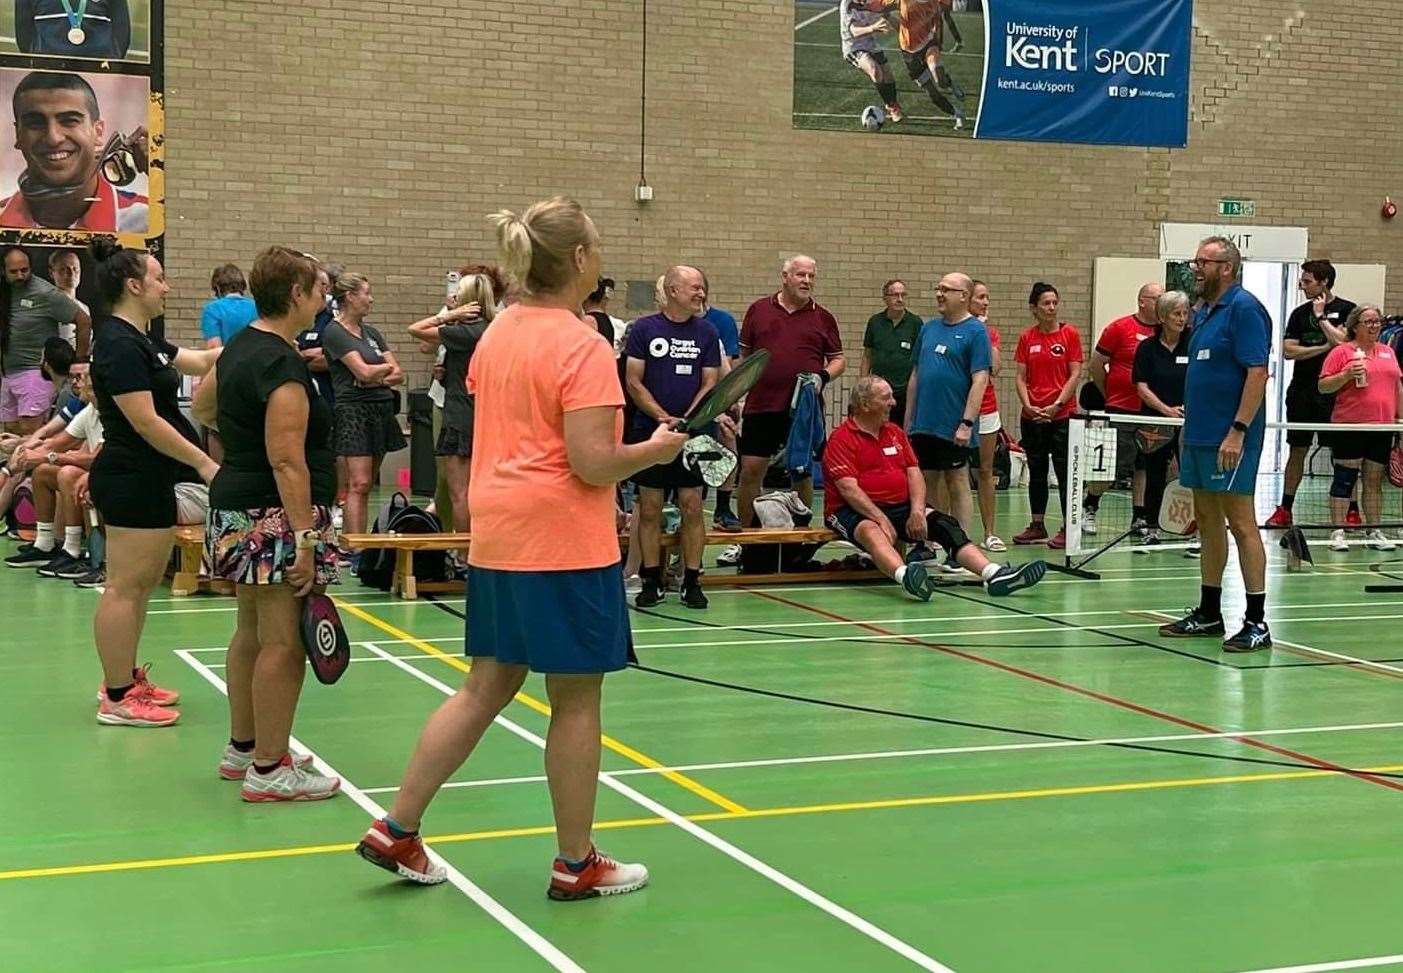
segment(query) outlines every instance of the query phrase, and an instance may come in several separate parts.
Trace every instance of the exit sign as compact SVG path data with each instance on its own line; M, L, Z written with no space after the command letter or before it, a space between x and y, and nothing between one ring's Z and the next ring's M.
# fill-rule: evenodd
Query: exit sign
M1256 213L1256 205L1254 200L1240 199L1219 199L1218 204L1218 216L1223 217L1254 217Z

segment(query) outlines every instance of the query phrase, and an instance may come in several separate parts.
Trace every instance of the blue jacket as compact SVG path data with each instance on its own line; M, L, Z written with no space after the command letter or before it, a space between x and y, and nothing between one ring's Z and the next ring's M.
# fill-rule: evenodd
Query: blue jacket
M822 402L820 398L821 380L816 374L807 373L799 375L791 412L792 420L784 455L785 468L792 476L803 477L812 476L816 468L815 458L821 451L826 440L826 433Z

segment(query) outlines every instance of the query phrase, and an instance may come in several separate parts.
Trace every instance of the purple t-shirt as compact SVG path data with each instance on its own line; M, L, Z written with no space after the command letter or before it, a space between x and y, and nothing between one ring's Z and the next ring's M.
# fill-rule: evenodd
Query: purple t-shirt
M703 382L703 368L719 368L721 351L718 333L714 326L702 318L694 317L682 324L674 323L660 313L636 320L629 331L624 351L627 358L645 362L643 385L669 416L683 417ZM634 417L635 430L650 432L657 423L640 410Z

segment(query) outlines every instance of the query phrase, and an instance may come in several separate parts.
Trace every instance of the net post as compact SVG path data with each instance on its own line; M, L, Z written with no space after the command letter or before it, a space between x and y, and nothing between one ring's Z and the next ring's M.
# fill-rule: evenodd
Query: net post
M1081 576L1096 578L1100 576L1089 572L1077 571L1074 562L1082 552L1083 536L1083 510L1082 497L1085 491L1085 440L1086 418L1075 414L1068 421L1068 452L1065 466L1068 482L1065 486L1067 505L1064 515L1065 544L1063 568L1069 571L1075 571Z

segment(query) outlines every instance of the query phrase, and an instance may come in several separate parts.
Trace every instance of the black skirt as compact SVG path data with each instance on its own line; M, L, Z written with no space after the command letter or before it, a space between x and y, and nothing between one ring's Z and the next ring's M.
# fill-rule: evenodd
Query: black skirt
M395 415L393 402L338 402L335 407L335 428L334 437L337 456L349 457L370 456L377 458L404 448L407 444Z

